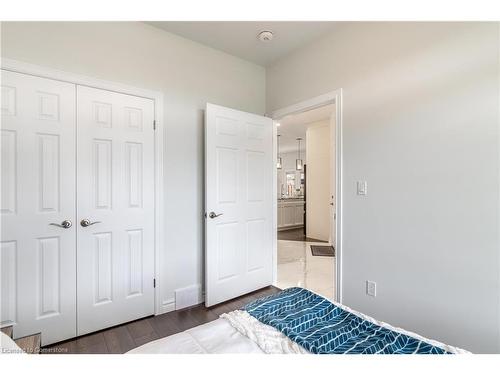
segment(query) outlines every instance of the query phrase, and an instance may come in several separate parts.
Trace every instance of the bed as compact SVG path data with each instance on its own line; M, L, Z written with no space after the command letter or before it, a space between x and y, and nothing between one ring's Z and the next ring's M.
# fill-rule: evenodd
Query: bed
M231 353L302 354L457 354L469 353L462 349L441 343L374 319L340 304L332 302L317 294L302 288L289 288L272 295L258 299L237 310L222 315L215 321L143 345L128 352L132 354L150 354L155 353L172 354L191 353L196 354L211 353L216 354Z

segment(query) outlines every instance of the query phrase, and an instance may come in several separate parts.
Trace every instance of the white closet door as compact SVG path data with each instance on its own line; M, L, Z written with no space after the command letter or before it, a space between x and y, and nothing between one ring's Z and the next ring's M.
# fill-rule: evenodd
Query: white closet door
M77 260L78 288L78 336L149 315L154 313L154 168L154 101L147 99L77 85L77 126L78 136L77 167L78 221L77 225L78 251ZM81 220L88 220L88 225Z
M1 137L1 246L0 253L1 279L0 290L1 302L0 321L2 326L14 325L14 337L20 337L41 331L42 346L72 337L76 334L76 272L75 223L69 224L75 217L75 85L2 70L1 108L2 114ZM65 220L68 227L49 225L53 223L61 225Z
M207 103L205 124L206 192L206 305L210 306L272 284L273 224L273 186L275 182L272 172L273 165L273 121L269 118Z

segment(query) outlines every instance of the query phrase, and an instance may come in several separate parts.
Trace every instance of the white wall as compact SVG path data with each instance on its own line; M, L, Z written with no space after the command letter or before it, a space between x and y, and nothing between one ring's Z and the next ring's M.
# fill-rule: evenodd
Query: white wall
M306 181L307 185L306 198L306 232L307 237L325 241L329 241L331 224L330 215L330 162L331 149L330 134L330 123L328 119L314 124L306 130L306 148L307 156Z
M267 112L275 110L338 88L343 88L344 173L343 178L343 303L361 311L424 335L478 352L500 352L499 326L500 322L499 237L499 27L497 23L342 23L330 34L277 62L267 70ZM365 283L367 279L377 281L377 298L365 295ZM368 196L356 196L356 180L368 180Z
M165 135L165 224L164 232L166 248L161 257L161 267L162 273L160 289L163 303L172 302L175 289L203 283L203 214L204 210L203 193L203 111L206 101L246 111L263 114L265 109L265 70L259 66L141 23L103 22L58 23L54 22L32 23L10 23L2 22L1 49L2 56L39 65L163 92L166 130Z

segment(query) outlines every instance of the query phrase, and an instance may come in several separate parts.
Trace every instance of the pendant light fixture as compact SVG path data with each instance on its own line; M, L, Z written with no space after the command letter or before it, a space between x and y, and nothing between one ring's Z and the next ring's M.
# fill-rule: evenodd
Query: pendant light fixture
M282 158L280 157L279 144L280 140L280 136L278 133L277 138L277 169L282 169Z
M300 138L296 138L296 139L298 142L298 159L296 159L296 170L302 170L303 168L303 162L301 158L300 151L300 143L302 139L302 138L298 137Z

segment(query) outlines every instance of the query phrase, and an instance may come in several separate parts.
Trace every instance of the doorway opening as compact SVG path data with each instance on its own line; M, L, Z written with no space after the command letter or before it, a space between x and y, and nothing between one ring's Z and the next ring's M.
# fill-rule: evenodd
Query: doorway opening
M340 224L339 220L340 186L340 123L340 91L275 112L272 116L275 122L276 178L276 198L275 227L276 233L274 285L282 289L295 286L306 288L331 300L340 301Z

